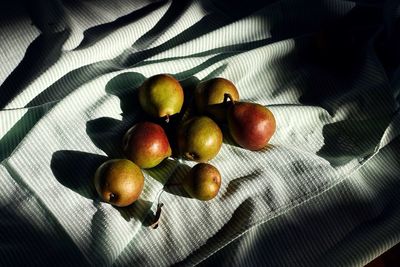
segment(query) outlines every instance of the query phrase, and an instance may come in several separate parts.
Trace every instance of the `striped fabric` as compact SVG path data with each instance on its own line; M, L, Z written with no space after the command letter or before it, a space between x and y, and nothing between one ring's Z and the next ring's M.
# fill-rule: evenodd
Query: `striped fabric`
M313 0L249 1L129 0L63 1L40 0L22 6L17 0L0 9L0 240L0 265L137 266L362 266L400 242L400 112L399 1L367 1ZM167 180L180 181L193 162L169 159L156 168L145 170L145 187L140 199L128 208L117 208L99 201L93 190L92 177L97 167L108 158L121 158L121 137L128 128L143 118L136 97L136 88L148 77L160 73L170 73L180 80L186 90L192 90L198 82L215 77L224 77L234 82L243 101L255 102L268 106L277 118L277 130L268 148L258 152L248 151L236 146L227 134L219 155L210 162L221 171L222 183L219 195L211 201L203 202L188 198L178 187L162 190ZM148 227L148 220L156 209L158 199L164 204L160 225L156 230Z

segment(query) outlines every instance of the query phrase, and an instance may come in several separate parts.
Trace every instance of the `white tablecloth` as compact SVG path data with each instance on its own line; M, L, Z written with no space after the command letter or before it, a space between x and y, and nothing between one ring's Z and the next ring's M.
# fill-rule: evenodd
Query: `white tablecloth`
M154 1L148 0L48 1L43 0L23 5L16 0L0 10L0 215L0 266L49 264L66 265L167 266L171 265L276 266L362 266L400 241L399 77L398 1L264 1ZM189 198L178 188L168 188L159 198L165 204L158 229L148 228L148 220L155 211L159 194L168 179L179 181L193 162L168 159L155 169L145 170L145 187L140 200L128 208L120 209L99 201L92 188L93 171L106 159L122 157L120 142L122 134L132 125L143 118L136 97L136 88L148 77L159 73L170 73L180 80L189 93L199 81L215 77L224 77L236 83L242 100L260 103L270 108L276 116L277 130L268 149L257 152L247 151L235 145L227 133L220 154L210 162L221 171L222 183L218 197L208 203Z

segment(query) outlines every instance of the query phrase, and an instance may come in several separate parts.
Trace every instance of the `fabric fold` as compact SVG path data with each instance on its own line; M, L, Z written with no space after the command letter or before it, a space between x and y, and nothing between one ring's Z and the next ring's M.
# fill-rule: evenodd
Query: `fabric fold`
M53 249L41 251L35 263L71 262L94 265L125 265L156 266L214 264L230 266L236 263L243 266L270 263L274 266L316 266L320 265L361 266L400 240L400 232L394 227L400 220L395 189L398 182L398 156L395 152L399 138L397 78L398 61L384 53L396 31L394 14L392 20L382 19L382 12L390 12L380 5L369 6L349 1L273 1L245 8L235 1L231 14L224 1L176 1L118 1L113 4L100 0L92 3L62 2L68 28L66 34L59 32L47 39L32 30L32 42L25 54L32 64L25 64L19 52L27 47L25 40L14 50L21 63L6 79L0 88L8 93L0 97L0 192L0 224L7 226L0 234L6 237L0 244L7 255L15 245L29 259L45 247L54 245ZM269 107L276 117L277 129L268 147L255 153L236 146L224 128L224 143L218 156L210 162L222 172L222 186L217 198L206 203L188 197L181 189L164 187L168 180L180 181L195 162L170 158L154 169L145 170L145 188L139 200L129 208L116 208L99 200L93 188L93 173L107 159L124 157L121 147L122 136L131 126L145 118L137 100L137 89L145 79L159 73L169 73L177 78L187 92L194 89L199 82L216 77L226 77L238 87L242 101L256 102ZM148 227L148 221L160 200L164 205L159 227L155 230ZM5 265L19 264L23 259L3 256ZM0 46L11 51L15 40ZM41 54L29 54L37 45ZM221 263L218 258L222 255L228 261ZM31 247L38 239L38 248ZM389 7L396 1L387 1Z

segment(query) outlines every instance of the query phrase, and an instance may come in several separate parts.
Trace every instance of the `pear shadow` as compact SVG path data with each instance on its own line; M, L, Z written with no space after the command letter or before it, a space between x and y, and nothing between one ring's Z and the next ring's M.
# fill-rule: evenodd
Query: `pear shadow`
M139 221L143 223L148 215L148 213L153 203L153 202L148 201L140 198L130 205L126 207L115 207L123 218L128 222L132 220L133 219Z
M105 162L108 158L104 156L84 152L68 150L61 150L53 153L50 166L55 177L62 185L74 191L87 199L97 199L97 194L94 185L93 180L95 172L100 165Z
M154 222L156 218L156 214L152 212L149 211L149 212L142 222L142 224L144 227L148 227L152 225Z
M227 128L223 130L223 144L229 146L232 153L239 157L239 158L243 156L241 153L247 149L243 148L235 142L227 129Z
M168 158L163 160L160 164L152 168L146 169L143 171L146 173L154 179L156 180L160 183L164 185L168 182L169 178L170 177L165 175L169 173L164 171L167 170L172 170L177 165L177 161L171 158Z
M221 200L223 201L233 196L245 182L246 183L253 181L263 174L263 172L261 169L257 168L251 173L231 180L228 185L225 193L221 196Z
M174 172L170 177L168 181L165 185L163 190L168 193L178 196L187 198L191 198L191 197L185 190L182 185L182 182L191 169L191 167L185 164L183 164L179 163L179 164Z
M324 138L324 144L316 154L326 159L334 167L341 166L354 159L363 160L373 154L376 146L379 142L386 128L390 121L389 117L376 119L371 119L357 122L345 120L325 125L322 131Z
M88 121L86 124L86 132L94 144L112 158L119 158L123 157L122 144L123 137L127 130L138 121L146 118L146 116L140 107L137 94L137 89L144 81L146 77L138 73L132 72L126 72L128 73L123 73L113 78L106 84L105 91L110 94L117 96L120 100L120 104L122 112L122 120L118 120L110 117L102 117Z
M138 97L138 89L143 83L146 79L145 75L135 72L128 72L117 75L113 79L109 80L105 87L106 93L117 96L120 100L121 109L124 115L140 112L141 111L139 102ZM141 116L145 114L140 113Z
M86 132L89 136L92 141L96 146L102 150L111 158L119 158L123 157L122 144L123 135L127 131L127 127L119 120L107 117L103 117L86 122Z
M256 153L264 153L276 147L276 146L270 143L268 143L265 147L259 150L255 151L252 152Z
M184 92L184 103L182 109L180 113L184 113L185 112L190 108L192 107L195 88L196 88L200 81L197 77L193 76L192 76L187 77L187 78L179 80ZM179 75L172 75L178 79Z

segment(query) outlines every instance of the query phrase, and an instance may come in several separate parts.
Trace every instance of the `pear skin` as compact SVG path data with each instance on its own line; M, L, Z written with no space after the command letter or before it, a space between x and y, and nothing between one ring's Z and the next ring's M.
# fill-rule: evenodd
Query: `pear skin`
M140 122L131 127L126 133L123 140L123 149L127 158L142 168L151 168L156 166L172 154L171 148L166 134L163 128L158 124L150 122Z
M251 150L260 150L267 146L268 142L275 132L276 128L276 120L271 110L259 104L244 102L236 102L231 104L231 106L228 111L228 117L227 115L229 132L236 143L242 147Z
M182 183L183 187L188 194L192 197L203 201L207 201L212 199L218 194L221 184L221 177L220 173L217 168L210 164L206 163L199 163L193 167L185 178Z
M226 122L226 115L227 107L224 103L225 97L224 99L225 94L229 94L234 102L239 100L239 94L237 89L235 85L230 81L224 78L217 77L200 83L195 90L195 101L196 109L199 114L205 114L209 115L218 122Z
M138 95L139 97L139 102L143 110L153 117L158 118L165 118L168 123L169 117L180 112L184 101L184 96L183 89L178 81L173 77L169 75L165 74L161 74L150 77L140 86Z
M95 187L98 194L102 200L115 206L122 207L130 205L138 199L144 187L144 177L140 168L132 162L126 159L114 159L105 162L96 170L94 181Z
M178 138L177 142L180 153L187 159L192 160L199 162L206 162L210 160L215 157L218 153L221 147L223 139L223 135L221 130L217 124L210 118L205 116L199 117L194 117L190 119L183 124L178 131Z

